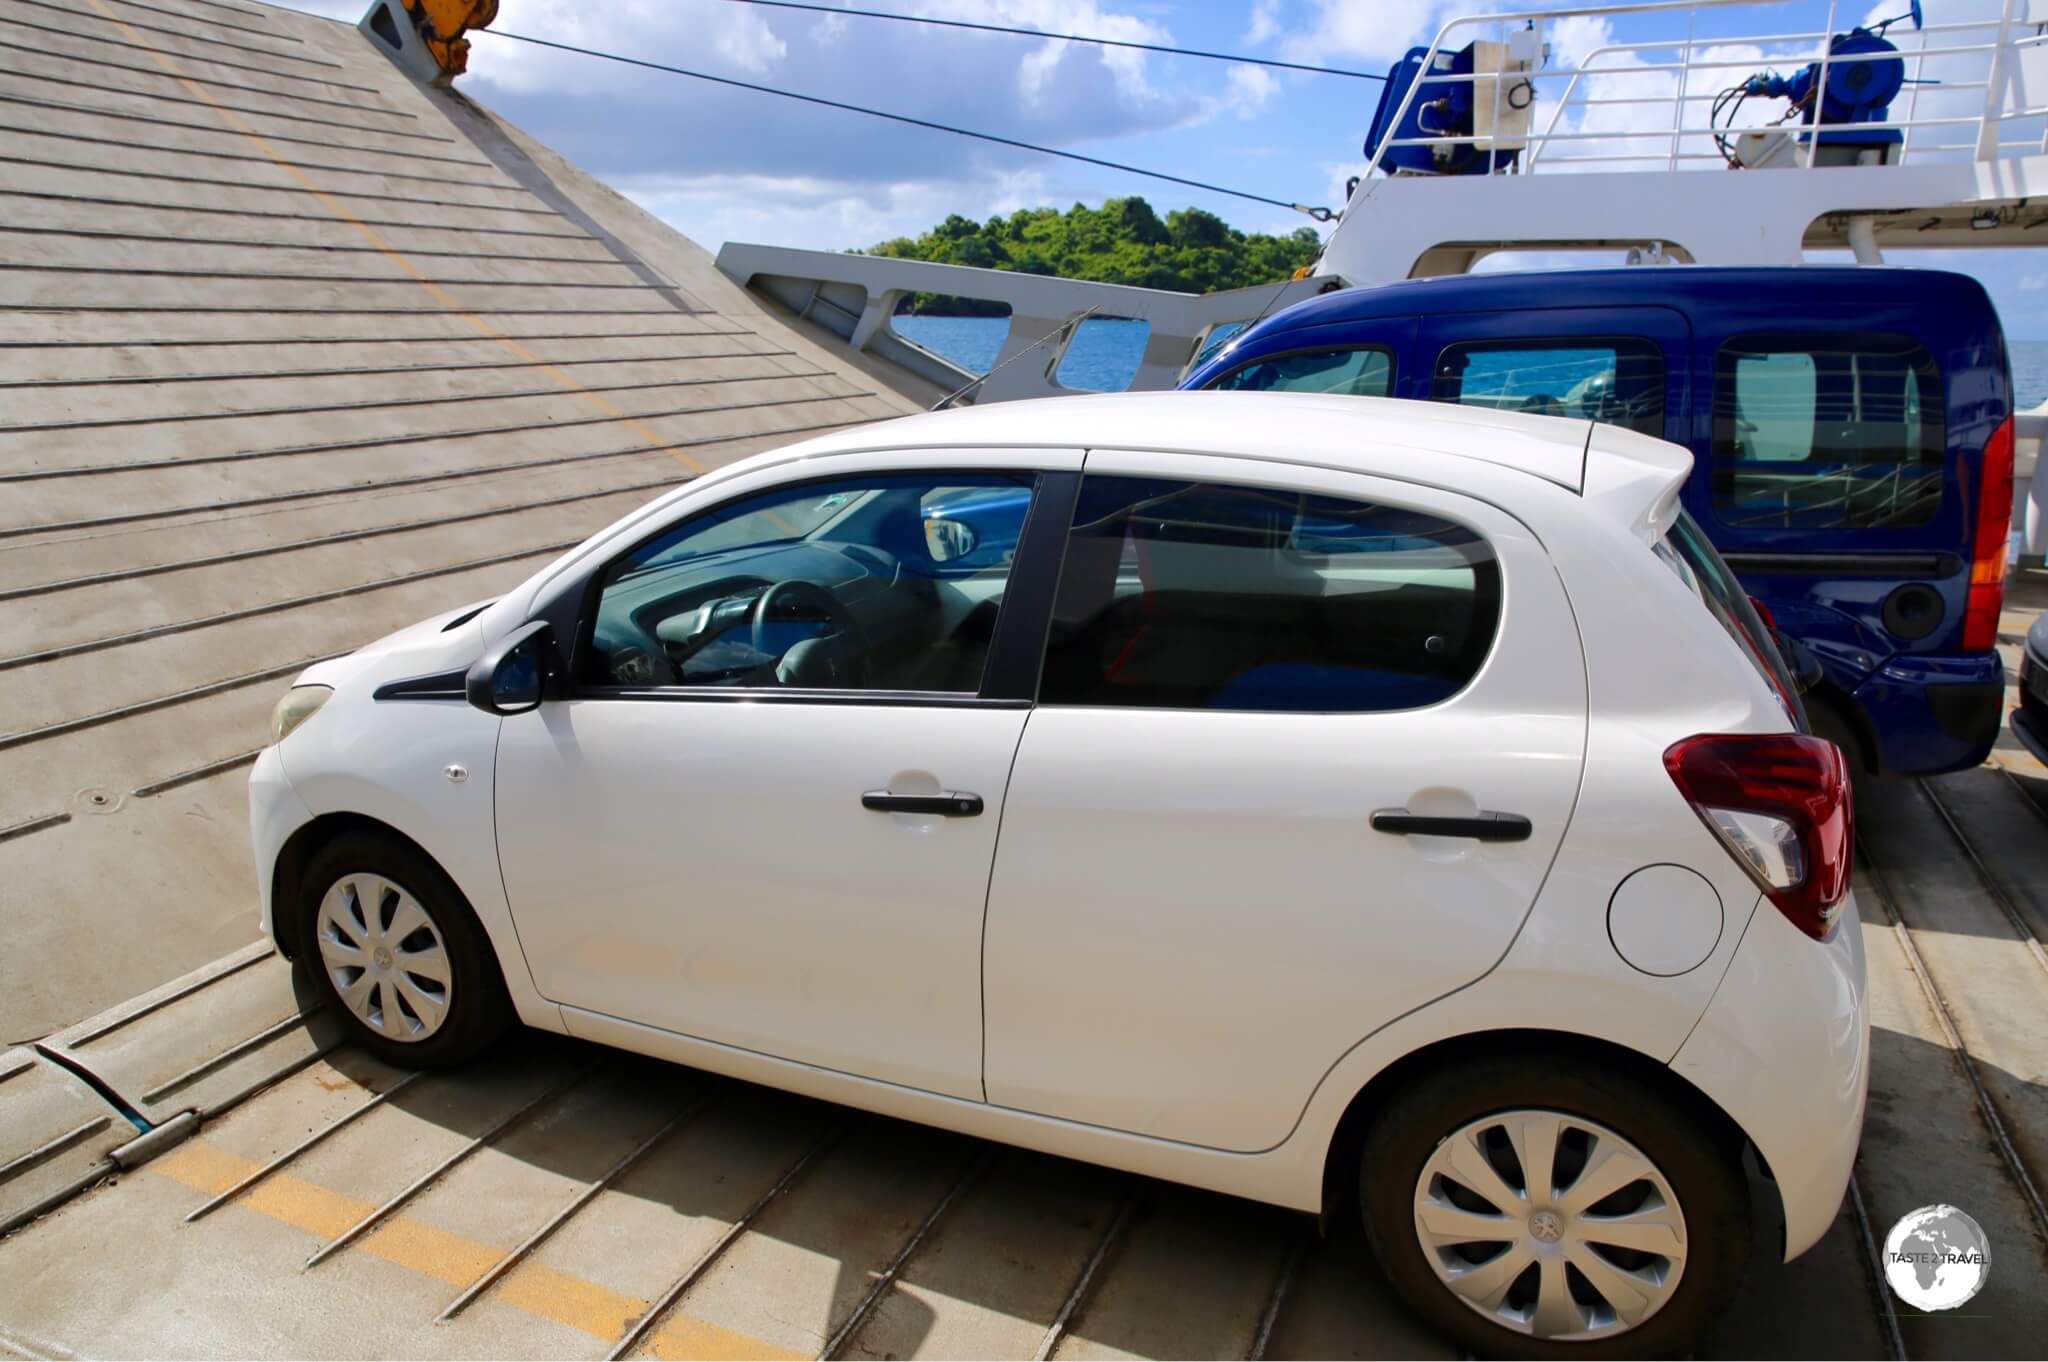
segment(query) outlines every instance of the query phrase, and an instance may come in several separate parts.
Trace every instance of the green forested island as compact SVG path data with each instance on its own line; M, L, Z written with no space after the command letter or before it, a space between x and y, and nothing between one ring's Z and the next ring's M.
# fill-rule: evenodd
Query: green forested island
M1285 236L1240 232L1212 213L1193 208L1169 211L1162 220L1142 196L1108 199L1098 210L1078 203L1064 213L1052 208L1027 209L977 222L956 214L917 237L888 240L857 253L1050 275L1192 293L1204 293L1281 280L1312 261L1321 245L1317 232L1306 225ZM902 311L997 316L1008 310L999 304L918 293L905 301Z

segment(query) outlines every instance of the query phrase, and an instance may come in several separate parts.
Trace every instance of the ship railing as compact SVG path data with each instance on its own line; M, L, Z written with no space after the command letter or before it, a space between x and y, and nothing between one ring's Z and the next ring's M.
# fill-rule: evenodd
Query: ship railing
M1439 28L1388 126L1397 129L1418 104L1436 97L1438 86L1490 86L1494 116L1486 132L1387 138L1373 148L1364 177L1368 192L1389 150L1398 147L1474 147L1491 153L1522 152L1511 166L1489 156L1501 175L1598 165L1675 170L1728 161L1710 139L1778 129L1797 141L1793 166L1810 169L1821 163L1822 134L1896 131L1900 137L1883 159L1888 166L1935 158L1985 160L2048 151L2048 103L2026 100L2025 93L2048 94L2048 24L2032 17L2029 0L2005 0L1997 17L1888 29L1898 52L1829 53L1829 38L1857 21L1868 7L1831 1L1823 29L1698 34L1700 13L1779 6L1784 0L1655 0L1649 3L1551 8L1454 17ZM1696 116L1741 75L1765 69L1789 70L1818 61L1818 88L1839 64L1893 60L1906 63L1905 116L1880 122L1814 125L1800 121L1715 127ZM1435 61L1478 38L1494 38L1505 47L1513 32L1533 28L1537 51L1545 51L1553 27L1564 20L1611 21L1621 16L1685 12L1686 36L1611 40L1595 45L1568 65L1467 73L1436 72ZM1545 124L1503 131L1504 90L1521 81L1555 92ZM1664 110L1665 116L1589 130L1571 118L1592 108ZM1610 93L1617 79L1666 81L1670 88L1652 93ZM1954 66L1960 59L1982 73L1925 75L1929 64ZM1918 116L1924 90L1944 99L1947 112ZM1969 130L1965 139L1929 141L1925 134L1940 130ZM1717 55L1746 45L1760 51L1740 57ZM1981 91L1966 107L1951 96Z
M901 391L928 404L950 395L956 403L1004 401L1085 391L1061 380L1061 369L1088 325L1133 320L1147 324L1145 340L1127 389L1170 389L1203 357L1235 331L1278 309L1337 285L1328 278L1290 279L1202 295L891 257L728 242L716 257L719 271L757 295L768 299L852 350L883 361ZM893 324L901 306L920 293L1006 308L1010 325L989 370L981 375L906 335Z

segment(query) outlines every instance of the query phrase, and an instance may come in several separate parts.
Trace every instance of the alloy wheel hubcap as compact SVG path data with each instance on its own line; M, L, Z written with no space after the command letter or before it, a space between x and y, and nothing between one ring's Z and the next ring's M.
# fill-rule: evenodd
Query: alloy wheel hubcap
M1640 1149L1604 1126L1556 1111L1525 1109L1486 1116L1463 1126L1442 1142L1424 1165L1414 1195L1415 1227L1424 1256L1445 1286L1466 1305L1497 1325L1537 1338L1567 1340L1612 1336L1640 1326L1668 1302L1681 1280L1687 1252L1686 1222L1666 1177Z
M434 1034L446 1018L451 999L452 972L445 944L436 924L408 890L381 876L365 873L342 876L323 895L316 917L316 944L324 967L342 1004L361 1021L390 1040L416 1043Z

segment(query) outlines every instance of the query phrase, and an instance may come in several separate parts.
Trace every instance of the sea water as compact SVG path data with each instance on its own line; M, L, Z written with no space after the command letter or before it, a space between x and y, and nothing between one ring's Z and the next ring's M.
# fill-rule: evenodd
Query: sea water
M2025 341L2008 339L2008 348L2013 377L2016 408L2023 411L2031 409L2048 400L2048 341Z
M1129 385L1138 370L1149 331L1149 323L1117 318L1089 318L1081 324L1061 361L1055 380L1065 387L1094 391L1121 391ZM987 373L994 363L1009 330L1010 320L1004 317L898 315L890 323L903 336L975 374ZM1014 362L1021 367L1044 366L1056 348L1050 344Z
M1139 366L1149 330L1145 322L1093 317L1081 325L1059 368L1058 381L1068 387L1100 391L1118 391L1127 386ZM1000 317L906 316L895 317L891 323L907 338L938 353L973 373L987 373L999 352L1009 329L1009 319ZM2048 400L2048 341L2008 340L2017 408L2026 411ZM1015 361L1026 366L1045 361L1034 356Z

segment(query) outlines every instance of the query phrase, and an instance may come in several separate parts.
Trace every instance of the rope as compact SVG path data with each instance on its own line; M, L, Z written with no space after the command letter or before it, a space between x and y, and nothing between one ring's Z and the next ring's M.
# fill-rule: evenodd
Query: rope
M1331 209L1300 204L1108 160L909 116L665 64L496 29L484 29L481 34L663 72L997 144L1190 187L1204 191L1300 212L1319 222L1330 222L1335 216Z

